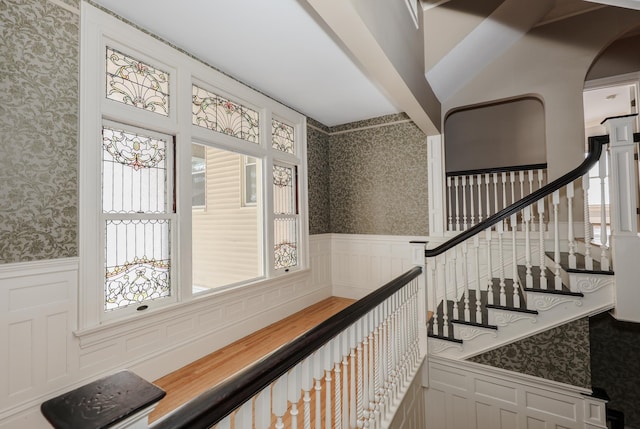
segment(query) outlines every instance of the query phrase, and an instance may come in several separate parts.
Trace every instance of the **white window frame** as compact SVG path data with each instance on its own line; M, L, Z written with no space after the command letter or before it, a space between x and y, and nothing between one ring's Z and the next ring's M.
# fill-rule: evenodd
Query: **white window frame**
M178 306L203 297L201 292L197 297L192 293L191 240L191 143L208 145L262 159L262 189L258 190L262 201L264 242L263 251L264 281L309 268L308 251L308 240L306 140L306 118L298 113L106 13L84 2L81 7L81 39L79 185L79 248L80 260L79 333L88 332L100 326L134 318L144 318L163 307ZM103 119L172 136L175 140L176 209L173 227L174 238L172 252L172 299L144 302L150 306L144 311L125 312L118 310L109 315L104 310L104 282L103 247L96 248L96 243L102 243L100 175L101 149L101 130ZM169 73L169 116L164 116L107 99L105 91L105 59L106 45ZM273 252L272 167L273 163L298 166L299 215L298 222L298 266L286 271L273 269ZM258 111L260 116L260 135L258 144L244 141L197 126L192 124L192 88L194 84ZM271 148L271 117L294 126L296 144L294 156ZM216 298L220 290L215 289L210 299ZM235 289L244 285L233 285Z

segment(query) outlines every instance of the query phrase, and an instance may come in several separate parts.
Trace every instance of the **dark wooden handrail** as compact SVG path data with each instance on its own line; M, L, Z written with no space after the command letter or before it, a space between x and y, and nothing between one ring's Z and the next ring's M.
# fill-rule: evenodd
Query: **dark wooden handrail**
M543 198L587 173L600 157L602 152L602 146L609 143L609 135L589 137L588 141L589 147L588 153L585 159L578 167L555 180L518 201L505 208L442 244L433 249L425 250L425 257L433 257L439 255L501 221L518 212L524 208Z
M498 167L479 169L466 170L447 172L445 177L465 176L491 173L513 172L531 170L547 169L547 163L541 163L539 164L532 164L513 166Z
M208 428L217 423L274 381L369 312L422 273L422 267L415 267L359 300L315 327L229 378L217 386L200 395L182 406L165 418L152 425L152 429L191 429Z

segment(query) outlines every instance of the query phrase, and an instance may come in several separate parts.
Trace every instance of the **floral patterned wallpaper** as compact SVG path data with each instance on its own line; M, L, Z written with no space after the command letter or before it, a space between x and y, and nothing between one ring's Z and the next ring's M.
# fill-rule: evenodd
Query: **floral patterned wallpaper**
M77 255L77 167L79 15L46 0L3 0L0 4L0 76L0 195L0 263L69 257Z
M590 323L591 355L592 377L593 385L604 389L610 398L609 407L624 413L626 426L640 429L640 324L616 321L608 312L591 318Z
M321 234L331 232L330 227L330 193L329 170L329 143L330 137L326 127L316 121L309 119L307 129L308 190L309 218L309 228L310 234Z
M392 115L337 127L331 129L329 148L330 212L331 233L397 235L428 235L427 152L426 135L403 115Z
M590 344L589 339L589 322L587 317L555 328L471 358L469 360L482 364L544 378L581 387L591 388Z

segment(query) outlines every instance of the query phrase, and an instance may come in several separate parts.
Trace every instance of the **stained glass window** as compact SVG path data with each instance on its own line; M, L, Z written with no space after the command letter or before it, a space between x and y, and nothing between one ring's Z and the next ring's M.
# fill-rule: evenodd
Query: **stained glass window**
M298 262L297 218L276 218L274 222L274 265L275 269L284 269L297 266Z
M167 175L167 142L163 140L106 126L103 129L103 173L102 190L103 212L108 213L166 213Z
M297 210L296 204L294 168L274 165L273 170L273 180L274 186L273 190L274 206L274 214L295 214Z
M152 66L111 48L107 47L106 52L106 88L107 98L112 100L166 116L169 114L169 74Z
M171 292L170 281L170 255L169 220L106 220L105 295L105 310L112 310L142 303L149 300L170 296Z
M145 301L170 296L170 234L171 220L166 218L173 210L173 185L171 171L173 150L170 136L161 135L105 121L102 132L102 209L105 225L105 310L109 311L139 304Z
M298 240L297 235L298 224L297 187L296 168L278 165L273 165L273 208L275 217L274 220L274 265L275 269L285 269L298 265Z
M208 91L194 85L192 105L193 109L192 122L193 124L254 143L259 143L259 116L258 112L245 106L234 102Z
M272 147L278 150L288 153L294 154L294 129L293 127L282 122L278 121L274 119L272 122Z

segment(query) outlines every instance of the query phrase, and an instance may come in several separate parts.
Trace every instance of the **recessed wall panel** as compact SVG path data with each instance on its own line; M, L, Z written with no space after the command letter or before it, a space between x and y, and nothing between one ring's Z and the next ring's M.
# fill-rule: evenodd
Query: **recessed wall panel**
M34 380L34 376L33 372L34 368L33 361L34 356L33 343L34 340L33 323L32 319L19 322L13 323L8 326L8 334L9 366L4 370L8 372L9 389L8 390L9 395L13 395L29 389L33 387Z

